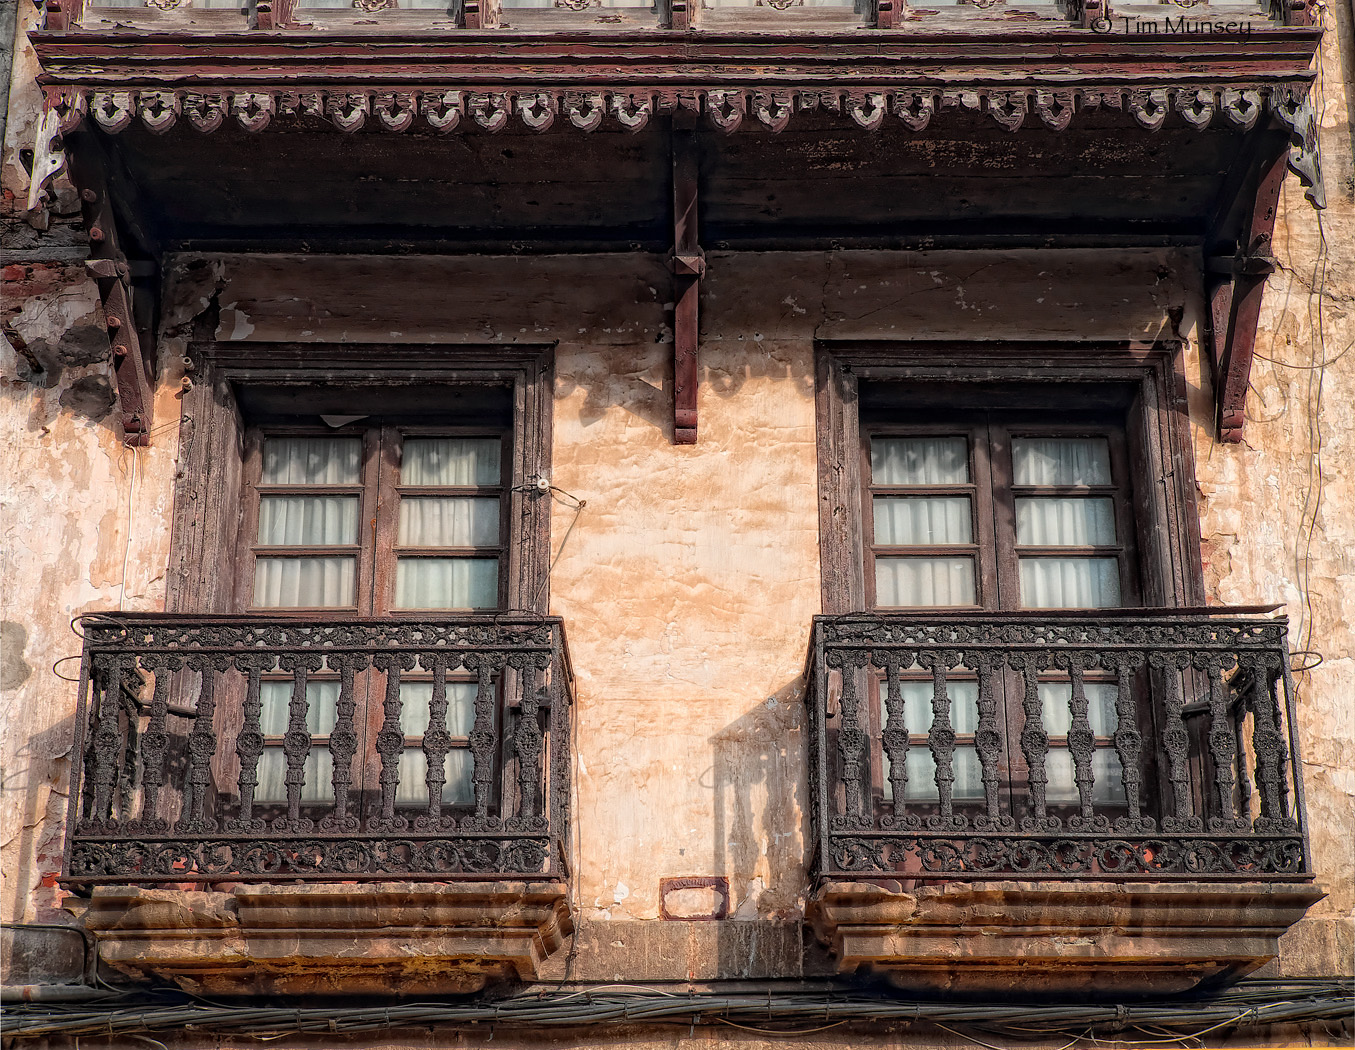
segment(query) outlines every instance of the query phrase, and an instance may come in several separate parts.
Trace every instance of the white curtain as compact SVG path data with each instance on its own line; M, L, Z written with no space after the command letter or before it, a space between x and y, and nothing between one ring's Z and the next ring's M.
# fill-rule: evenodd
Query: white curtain
M400 694L402 705L401 725L406 736L419 736L425 733L428 727L433 686L431 682L401 681ZM446 682L445 692L448 705L445 721L448 732L455 737L468 737L474 725L474 702L478 689L477 684L472 682Z
M395 606L405 609L467 609L492 608L498 605L498 559L473 557L443 558L400 558L397 562Z
M493 498L453 497L403 497L400 504L397 543L402 546L474 546L497 545L499 541L499 501Z
M968 443L965 437L880 437L871 440L871 466L873 483L879 485L919 485L964 484L969 482Z
M969 497L899 497L877 496L874 500L874 540L879 545L928 545L972 542L972 517Z
M350 607L356 604L356 563L353 557L277 557L257 556L254 586L254 606L273 608Z
M1114 558L1086 557L1021 557L1019 563L1021 605L1026 608L1112 608L1121 605L1118 559Z
M306 725L312 736L326 736L334 729L340 686L339 681L307 681L306 696L307 702ZM260 689L260 727L265 736L281 736L288 732L292 686L291 681L264 681ZM265 747L257 768L258 785L255 791L255 800L262 803L286 802L285 776L287 768L285 754L280 746ZM303 802L322 802L332 800L332 758L326 745L311 748L304 767L305 780L301 796Z
M362 439L354 437L269 437L264 442L262 479L263 484L318 485L358 484L361 479Z
M1028 497L1016 499L1017 543L1025 545L1050 546L1082 546L1115 544L1116 538L1113 501L1109 498L1093 497Z
M263 496L260 501L258 544L273 546L314 546L357 543L358 537L359 499L355 496Z
M406 438L403 444L400 484L424 486L461 486L498 485L501 479L501 440L492 438Z
M875 559L876 605L882 607L964 606L976 604L976 592L974 562L972 557L879 557Z
M397 792L397 802L402 805L422 805L427 803L427 761L421 747L413 746L403 749L399 763L400 782ZM405 736L422 736L428 728L433 687L431 682L402 681L400 687L402 706L401 724ZM478 689L475 682L446 682L447 710L445 720L448 732L454 737L468 737L474 725L474 702ZM455 749L446 756L444 767L445 779L442 798L443 804L465 804L474 802L472 776L473 764L469 750Z
M906 758L908 778L905 799L924 801L938 799L935 762L927 743L911 743ZM933 720L932 704L934 689L932 681L901 681L900 690L905 706L905 726L911 735L925 735L931 728ZM954 747L952 766L955 778L952 788L952 797L957 800L983 798L982 767L975 747L961 744ZM978 729L977 699L978 689L976 681L947 681L947 691L952 729L959 735L971 735ZM883 764L885 799L892 799L892 787L889 782L891 764L886 754ZM887 709L882 695L882 723L887 727Z
M399 763L400 780L395 799L399 805L426 805L428 799L427 774L427 758L420 747L407 747L402 752ZM474 800L473 777L473 758L467 749L454 749L446 755L444 765L445 778L442 795L443 804L472 804Z
M1021 486L1104 485L1111 483L1109 448L1106 438L1026 438L1013 438L1012 448L1014 483Z

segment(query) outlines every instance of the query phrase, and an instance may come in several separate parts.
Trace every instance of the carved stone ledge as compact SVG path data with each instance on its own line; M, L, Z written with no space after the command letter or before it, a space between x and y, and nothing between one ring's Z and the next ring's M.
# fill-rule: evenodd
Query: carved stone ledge
M1066 995L1071 993L1168 994L1187 990L1205 981L1232 981L1252 971L1278 955L1278 938L1326 894L1312 885L1285 883L1114 883L1014 881L928 885L906 892L900 883L825 882L808 903L808 921L819 940L836 956L842 974L865 969L883 974L902 988L979 995L1006 993Z
M222 891L97 887L88 901L75 902L71 907L97 939L100 959L126 974L172 981L192 992L207 995L462 994L476 992L492 982L536 979L543 962L573 928L564 882L499 882L442 884L387 883L370 885L237 885Z

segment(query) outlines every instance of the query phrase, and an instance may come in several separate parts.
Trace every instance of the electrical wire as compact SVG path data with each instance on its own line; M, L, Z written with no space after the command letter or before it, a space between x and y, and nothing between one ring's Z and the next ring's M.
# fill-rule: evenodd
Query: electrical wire
M1219 1029L1321 1021L1349 1022L1355 1007L1355 984L1348 980L1251 982L1207 999L1189 998L1143 1003L1002 1004L909 1001L848 990L818 992L786 991L746 994L589 991L561 993L537 991L495 1002L422 1002L387 1005L302 1007L210 1005L178 993L137 993L134 1003L124 999L77 1004L26 1004L10 1008L6 1033L12 1038L95 1035L127 1035L201 1028L263 1038L290 1034L375 1032L414 1027L464 1028L482 1025L537 1029L646 1024L679 1026L724 1025L778 1035L807 1034L849 1024L914 1023L934 1025L995 1050L1005 1050L947 1026L979 1028L1000 1038L1027 1039L1033 1034L1072 1037L1062 1050L1094 1037L1098 1027L1113 1033L1130 1029L1150 1036L1123 1040L1096 1037L1097 1042L1182 1044Z

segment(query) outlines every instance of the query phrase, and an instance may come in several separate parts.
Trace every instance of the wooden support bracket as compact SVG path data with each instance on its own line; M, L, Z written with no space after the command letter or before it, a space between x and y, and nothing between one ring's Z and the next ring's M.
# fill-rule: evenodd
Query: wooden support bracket
M71 173L80 193L90 241L90 256L85 266L99 287L112 350L112 362L125 445L147 447L152 423L153 393L148 358L143 352L134 311L134 292L131 282L131 268L121 247L110 197L104 162L96 144L85 142L83 148L71 149Z
M1280 192L1287 170L1288 150L1265 163L1257 188L1254 205L1237 252L1233 259L1208 259L1205 266L1211 273L1210 309L1213 335L1212 360L1217 406L1218 440L1233 443L1242 441L1248 387L1263 293L1267 277L1275 270L1272 242Z
M705 269L704 255L698 243L698 160L694 129L695 115L681 112L674 117L672 136L674 246L668 265L674 276L674 444L695 444L697 435L699 284Z

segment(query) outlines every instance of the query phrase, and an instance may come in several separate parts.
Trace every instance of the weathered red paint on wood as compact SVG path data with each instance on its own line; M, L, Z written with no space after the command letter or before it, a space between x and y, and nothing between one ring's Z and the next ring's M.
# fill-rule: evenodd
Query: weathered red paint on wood
M704 258L698 242L698 159L695 138L690 127L676 126L684 122L678 117L672 135L674 242L671 266L674 274L675 296L674 331L674 444L695 444L697 435L699 283L705 268Z
M1271 254L1272 238L1282 184L1287 172L1288 155L1287 150L1272 159L1265 169L1257 189L1248 231L1238 255L1238 271L1234 277L1226 342L1220 367L1217 393L1218 409L1218 438L1224 442L1242 441L1247 393L1262 298L1267 277L1275 267Z

